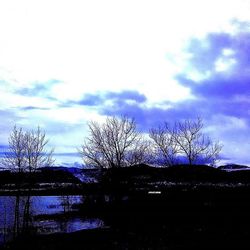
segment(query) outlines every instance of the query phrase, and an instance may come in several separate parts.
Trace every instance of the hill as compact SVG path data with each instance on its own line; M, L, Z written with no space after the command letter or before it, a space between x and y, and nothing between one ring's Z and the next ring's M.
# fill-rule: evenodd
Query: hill
M35 183L33 184L40 183L80 183L80 181L74 176L70 173L66 171L60 170L55 171L52 169L46 168L42 170L37 172L31 173L25 173L27 172L19 173L15 173L8 171L1 171L0 174L0 184L7 184L26 183Z
M97 169L90 169L74 167L55 166L53 167L49 167L41 168L38 170L43 171L51 171L56 173L59 171L61 171L72 174L75 177L81 182L84 183L93 183L97 182L101 175L101 170Z
M193 166L185 165L177 165L165 168L158 168L147 166L149 165L138 165L129 167L113 169L107 169L103 177L104 182L113 180L115 182L131 183L135 182L139 182L143 183L148 182L170 181L187 182L185 181L192 182L218 182L225 181L227 178L226 173L218 169L204 165L197 165Z
M226 164L228 165L223 165L218 167L218 169L228 171L233 171L246 170L250 170L250 167L249 167L245 165L231 164Z
M202 183L250 183L250 171L243 167L242 170L228 171L223 170L220 168L216 168L205 165L195 165L191 166L187 165L177 165L169 167L163 168L159 168L151 167L147 165L138 165L136 166L128 167L116 169L109 169L104 172L102 180L104 183L111 182L116 183L131 184L135 183L140 184L145 184L155 182L179 182Z
M143 186L149 183L185 182L188 183L250 183L250 171L243 168L234 168L234 171L225 171L224 167L215 168L205 165L195 165L191 166L187 165L179 165L163 168L152 167L144 164L129 167L108 169L81 169L73 167L72 168L57 166L59 167L47 167L39 169L37 172L31 173L13 173L9 171L0 171L0 184L14 184L19 182L24 183L86 183L84 184L92 183L96 183L100 182L104 186L110 183L117 184L117 185L124 184L132 186L138 184Z

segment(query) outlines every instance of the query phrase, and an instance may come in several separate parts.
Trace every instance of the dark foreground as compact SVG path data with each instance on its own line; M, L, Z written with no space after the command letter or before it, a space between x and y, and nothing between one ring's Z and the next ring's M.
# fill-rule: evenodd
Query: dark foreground
M98 177L98 183L81 183L69 174L62 173L56 176L61 183L70 182L71 184L67 186L55 183L49 170L32 177L35 183L32 187L23 185L18 191L7 183L6 179L20 178L7 173L2 179L3 186L0 192L5 195L45 195L63 195L76 194L85 196L84 202L77 205L77 216L101 219L104 223L103 227L96 229L78 231L71 233L61 233L45 235L37 235L33 230L28 230L22 233L12 241L5 245L5 249L48 250L53 249L191 249L250 249L250 171L240 171L229 173L205 166L181 166L165 169L155 169L145 166L108 171ZM44 186L38 182L41 178L41 183L45 181L54 185ZM73 216L69 212L62 216Z
M224 187L199 186L195 185L185 186L180 186L182 185L164 189L161 194L151 194L142 190L134 192L127 193L114 192L110 194L108 200L101 195L94 195L90 196L88 201L79 205L77 213L87 216L102 218L105 223L105 227L97 229L79 231L67 234L35 235L30 232L21 236L12 242L6 245L6 249L47 249L158 249L250 249L250 188L245 186L231 187Z

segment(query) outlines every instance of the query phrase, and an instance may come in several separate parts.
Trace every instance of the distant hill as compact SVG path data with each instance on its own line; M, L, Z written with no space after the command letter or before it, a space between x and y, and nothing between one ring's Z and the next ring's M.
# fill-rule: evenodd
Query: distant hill
M0 174L0 184L15 183L21 182L22 183L80 183L79 179L69 172L61 170L56 170L56 174L53 169L46 168L42 170L37 172L31 173L23 172L25 173L15 173L8 171L1 171Z
M205 165L195 165L191 166L187 165L177 165L169 167L163 168L158 168L152 167L145 165L137 165L137 166L115 169L108 169L103 176L103 183L107 182L112 181L116 183L125 183L129 184L140 183L167 182L179 182L202 183L206 182L211 183L250 183L250 171L246 170L246 168L237 169L237 171L225 171L220 168L216 168Z
M78 173L82 171L82 169L75 167L71 167L57 166L53 166L51 167L46 167L40 168L37 170L42 171L63 171L71 173Z
M107 169L103 179L104 182L112 180L116 182L126 182L130 183L135 182L147 182L170 181L183 181L183 182L187 181L210 182L216 182L225 181L226 177L224 172L218 169L204 165L196 165L192 166L186 165L177 165L169 167L163 168L159 168L151 167L147 165L136 165L136 166L113 169Z
M250 167L249 167L245 165L231 164L226 164L228 165L219 166L218 169L228 171L233 171L246 170L250 170Z
M177 166L172 166L166 169L163 174L167 179L173 180L184 181L188 181L215 182L224 181L225 177L225 175L218 169L205 165L195 165L191 166L187 165L175 165Z
M39 170L43 172L44 171L51 171L55 172L60 171L66 172L71 174L81 182L86 183L97 182L100 177L101 173L101 171L97 169L84 169L76 167L69 167L59 166L56 166L52 167L48 167L40 168Z
M216 168L205 165L195 165L191 166L187 165L179 165L163 168L152 167L144 164L129 167L106 169L82 169L75 167L66 167L60 166L40 168L37 172L31 174L25 173L17 174L19 173L12 173L9 171L0 171L0 184L9 183L16 183L20 179L24 182L29 182L32 180L33 183L95 183L100 181L104 185L108 183L125 184L131 185L136 184L144 184L162 182L181 182L200 183L204 182L215 183L250 183L250 167L233 164L222 166Z

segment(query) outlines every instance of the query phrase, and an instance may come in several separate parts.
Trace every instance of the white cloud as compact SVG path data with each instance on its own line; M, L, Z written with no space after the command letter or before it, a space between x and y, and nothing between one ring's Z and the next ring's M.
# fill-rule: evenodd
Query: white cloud
M175 94L180 88L175 89L171 79L177 69L170 66L166 58L166 53L175 53L179 57L184 40L194 35L201 36L210 31L226 28L230 19L235 17L243 19L249 18L247 14L248 1L200 1L195 0L187 1L107 1L40 1L36 0L16 1L11 0L0 2L0 29L1 33L0 48L0 66L10 70L17 79L17 84L27 84L37 80L42 81L53 78L60 79L65 82L60 86L56 86L54 91L56 96L60 98L78 98L83 93L101 90L139 89L151 99L156 100L156 95L151 93L165 85L167 90L165 94L161 91L160 99L169 98L170 93ZM187 96L184 90L183 99ZM178 98L183 97L177 94Z
M224 58L222 57L218 59L215 63L215 69L217 72L221 72L228 71L235 63L236 65L236 60L232 58Z
M214 67L215 65L215 71L219 72L223 72L228 71L237 63L236 59L233 58L233 55L236 53L231 49L223 49L221 53L220 59L219 57L215 62Z

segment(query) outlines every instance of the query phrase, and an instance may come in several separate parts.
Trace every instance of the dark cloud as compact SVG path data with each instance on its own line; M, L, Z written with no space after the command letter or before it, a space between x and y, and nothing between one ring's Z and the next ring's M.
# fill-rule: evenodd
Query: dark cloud
M75 153L73 152L69 153L71 152L63 152L61 153L56 153L52 154L55 156L59 156L74 157L80 157L80 154L76 152Z
M147 100L145 96L137 91L128 90L124 90L126 91L116 92L108 91L94 94L90 94L90 93L84 95L82 99L78 101L71 101L65 102L60 105L63 107L70 107L73 105L90 106L94 106L102 108L106 101L110 101L114 104L123 106L128 101L133 101L137 103L142 103L146 101Z
M156 126L164 121L172 123L178 119L189 119L196 118L203 115L204 111L203 109L199 109L199 106L195 107L193 102L185 101L187 102L180 102L169 108L151 107L146 108L135 103L123 103L123 105L116 105L115 103L111 106L103 106L100 110L101 114L110 116L113 115L117 116L122 115L126 115L135 118L136 121L140 130L146 132L151 128ZM194 108L196 108L198 112L193 112Z
M192 104L194 112L201 108L205 111L207 117L217 114L221 114L249 120L250 104L249 100L250 94L250 30L243 30L245 31L234 34L224 33L217 33L209 34L205 39L199 40L198 39L192 40L187 48L188 52L192 55L189 63L191 69L203 74L209 72L210 76L200 81L191 80L188 72L179 74L176 78L180 84L190 88L191 92L196 98ZM216 70L216 62L221 59L224 64L234 59L234 63L226 71L220 71ZM230 51L227 55L225 51Z
M20 88L15 91L18 94L25 96L35 96L50 97L49 92L52 86L62 82L56 79L52 79L45 82L35 82L32 87L24 88Z
M1 158L5 157L8 152L8 147L7 146L3 147L3 145L0 145L0 158ZM0 170L2 166L0 163Z
M224 77L223 76L218 74L219 75L215 75L208 80L204 80L201 84L192 84L192 89L191 87L193 94L194 94L199 97L209 97L213 99L216 99L221 98L225 100L229 98L242 97L248 97L250 94L250 88L249 84L250 76L242 76L240 77L232 75L230 78Z
M5 154L8 150L8 145L4 144L0 144L0 154Z
M2 144L0 144L0 158L2 158L6 156L6 153L10 152L8 151L9 149L8 145ZM0 162L0 168L1 170L1 166L2 168L3 166Z
M27 106L19 108L21 110L27 111L34 110L49 110L49 108L40 107L32 106Z
M80 101L76 102L73 103L84 106L97 106L103 103L104 102L104 98L101 96L97 94L86 94Z
M146 101L147 100L145 96L145 95L138 93L140 92L127 90L126 91L118 92L107 92L104 96L105 98L110 99L114 99L118 101L120 100L124 101L123 100L127 101L126 100L136 101L138 103L142 103Z
M187 47L187 51L191 54L190 62L189 62L194 68L199 70L201 72L205 72L214 68L214 63L220 56L223 49L232 47L232 38L229 34L225 33L212 33L214 34L209 34L204 40L194 39L192 39L189 43Z

